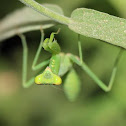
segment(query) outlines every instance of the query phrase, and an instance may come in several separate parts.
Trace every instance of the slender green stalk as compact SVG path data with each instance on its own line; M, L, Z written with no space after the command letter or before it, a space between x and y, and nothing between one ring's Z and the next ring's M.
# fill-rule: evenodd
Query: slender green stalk
M57 22L61 22L60 23L68 25L70 21L70 18L66 17L55 12L50 10L51 9L49 9L38 3L33 0L18 0L30 7L42 14L43 14L57 21Z

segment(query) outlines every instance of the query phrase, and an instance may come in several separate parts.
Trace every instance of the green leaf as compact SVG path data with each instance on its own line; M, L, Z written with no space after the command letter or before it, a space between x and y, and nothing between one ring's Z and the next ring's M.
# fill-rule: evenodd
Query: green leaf
M54 26L56 23L51 19L47 17L40 14L32 9L28 7L23 7L25 8L19 9L9 14L4 18L0 21L0 41L4 40L5 39L9 38L17 34L18 33L22 33L30 31L37 30L41 28L44 29ZM59 14L63 15L63 11L62 10L59 6L52 4L45 4L43 5L50 9L54 11L54 12L58 12Z
M69 25L69 28L75 32L82 35L98 39L105 41L111 44L125 48L126 48L126 20L124 19L109 15L109 14L104 13L94 10L83 8L78 9L74 10L71 16L71 21Z
M81 86L80 80L78 75L74 69L71 69L71 70L68 74L65 81L63 86L64 88L64 92L66 95L69 101L70 99L71 103L73 101L75 101L78 96L80 92Z

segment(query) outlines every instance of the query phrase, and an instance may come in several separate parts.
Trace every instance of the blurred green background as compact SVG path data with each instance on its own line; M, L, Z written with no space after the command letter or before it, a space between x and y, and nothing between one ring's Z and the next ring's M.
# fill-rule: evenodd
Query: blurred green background
M78 66L74 66L80 77L82 83L82 87L81 92L78 98L75 102L69 102L65 96L63 91L53 87L49 86L40 86L34 85L27 89L22 88L21 81L22 55L22 46L19 38L16 36L1 43L0 44L0 126L78 126L116 126L114 125L122 126L126 126L126 72L125 68L126 60L126 52L124 52L120 62L118 71L114 85L112 89L108 94L101 90L87 75ZM111 73L114 61L119 50L119 48L98 40L81 36L83 55L84 60L97 75L106 83L108 83ZM50 0L35 0L42 3L51 3L59 5L63 10L65 15L69 17L73 10L77 8L84 7L94 9L124 18L126 18L126 0ZM45 30L45 37L49 37L50 33L57 30L60 26L61 32L56 37L56 38L61 46L62 51L66 53L69 52L78 55L77 40L77 34L71 31L65 26L61 25L58 25L51 28ZM26 34L29 48L29 73L29 77L35 74L30 71L32 61L39 43L40 38L40 34L39 30L34 32L30 32ZM1 19L7 14L15 10L24 6L23 4L18 1L12 0L5 0L0 2L0 17ZM43 51L39 61L46 59L51 55Z

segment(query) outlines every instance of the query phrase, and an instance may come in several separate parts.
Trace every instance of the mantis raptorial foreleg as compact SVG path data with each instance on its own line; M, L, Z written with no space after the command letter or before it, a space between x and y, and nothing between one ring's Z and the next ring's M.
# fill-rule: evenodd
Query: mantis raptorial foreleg
M22 75L22 79L23 87L27 88L27 87L31 86L34 82L34 78L36 77L33 77L29 80L27 82L27 65L28 53L28 49L26 39L24 35L23 34L19 34L19 36L21 39L22 44L23 48L23 60ZM36 53L35 57L33 61L32 68L33 71L37 70L47 65L48 63L49 65L49 60L47 60L38 64L37 66L36 64L38 59L42 48L42 43L44 38L44 34L42 30L41 33L41 39L40 44Z
M79 57L82 64L83 61L82 50L81 46L80 35L79 33L78 35L78 45L79 53Z
M78 43L79 47L79 51L80 59L79 59L73 55L71 53L70 55L70 59L75 63L81 67L91 78L95 81L97 85L105 91L107 92L110 91L113 85L113 81L114 82L117 70L117 67L123 51L123 49L120 49L120 50L116 58L112 72L108 86L101 81L90 69L85 63L84 61L83 63L82 56L82 50L81 52L82 49L81 48L80 39Z

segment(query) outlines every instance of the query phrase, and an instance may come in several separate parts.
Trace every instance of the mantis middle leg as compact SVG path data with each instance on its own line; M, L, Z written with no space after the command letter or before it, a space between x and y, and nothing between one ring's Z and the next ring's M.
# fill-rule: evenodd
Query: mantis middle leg
M22 81L23 87L27 88L33 84L34 82L34 78L36 77L33 77L29 80L27 82L27 64L28 60L27 62L28 58L28 49L26 39L24 35L23 34L19 34L19 36L21 39L22 44L23 48L23 59L22 74ZM36 65L37 62L42 48L42 43L44 39L44 34L42 30L41 33L41 40L37 51L35 57L33 61L32 68L33 71L38 70L45 66L49 64L49 60L44 61Z
M82 53L81 49L82 51L80 41L80 39L78 43L79 47L79 51L80 59L79 59L75 56L71 54L70 55L70 59L75 63L81 67L91 78L95 81L97 85L105 91L107 92L110 91L113 85L115 78L117 70L117 67L123 51L123 49L120 49L120 50L116 58L112 72L108 86L101 81L90 69L83 60L82 57Z

